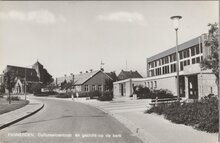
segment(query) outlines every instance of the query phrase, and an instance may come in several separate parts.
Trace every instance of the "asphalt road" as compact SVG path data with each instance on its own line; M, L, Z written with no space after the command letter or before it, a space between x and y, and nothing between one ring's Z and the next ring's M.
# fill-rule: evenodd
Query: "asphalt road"
M141 141L135 136L123 125L115 119L109 115L100 110L85 104L75 102L50 99L40 98L40 99L45 105L43 109L34 115L23 120L4 129L0 130L0 143L141 143Z

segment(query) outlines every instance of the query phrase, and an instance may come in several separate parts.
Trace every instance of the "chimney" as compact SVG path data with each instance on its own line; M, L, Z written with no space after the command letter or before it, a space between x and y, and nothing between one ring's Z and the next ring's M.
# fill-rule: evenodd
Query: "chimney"
M88 71L85 72L88 73Z
M82 74L82 71L79 73Z
M90 69L90 73L91 72L94 70Z

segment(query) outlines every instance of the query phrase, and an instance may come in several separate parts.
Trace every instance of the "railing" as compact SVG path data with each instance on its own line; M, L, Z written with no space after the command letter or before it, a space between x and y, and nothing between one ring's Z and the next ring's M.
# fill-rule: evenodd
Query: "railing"
M153 106L157 106L159 104L166 103L170 103L178 101L178 98L177 97L171 98L163 98L159 99L157 96L156 99L152 99L151 102L152 103L148 103ZM181 99L180 98L180 100L181 100Z

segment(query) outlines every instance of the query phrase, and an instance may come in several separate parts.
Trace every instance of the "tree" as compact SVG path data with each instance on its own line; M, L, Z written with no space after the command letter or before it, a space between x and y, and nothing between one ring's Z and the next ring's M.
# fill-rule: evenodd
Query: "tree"
M1 96L4 92L5 94L5 88L4 83L0 85L0 94Z
M211 52L211 54L206 57L201 63L200 65L202 69L212 69L212 72L215 74L216 78L216 84L219 85L219 52L218 54L219 48L219 44L218 37L219 39L218 24L216 23L212 24L208 24L208 25L210 28L208 32L208 38L205 42L205 46L209 48L210 48Z
M40 82L42 82L45 86L53 82L54 79L52 77L44 67L44 66L37 61L34 65L33 67L34 67L37 72L40 76Z
M31 92L32 90L34 94L41 93L41 88L44 86L40 83L33 83L30 88L31 90Z
M55 89L59 86L57 86L53 83L49 83L51 84L47 85L47 87L50 92L53 91L55 90L53 89Z
M113 81L109 79L106 79L105 82L105 86L106 90L111 91L113 90Z
M65 85L67 82L65 79L61 84L61 90L65 89Z
M53 82L54 80L52 77L45 68L42 69L41 78L41 83L42 81L44 85L47 85Z
M8 94L9 98L8 96L9 101L9 105L11 103L11 99L10 94L12 91L13 86L14 88L15 82L15 73L12 71L7 71L4 75L4 85L7 90L8 90Z

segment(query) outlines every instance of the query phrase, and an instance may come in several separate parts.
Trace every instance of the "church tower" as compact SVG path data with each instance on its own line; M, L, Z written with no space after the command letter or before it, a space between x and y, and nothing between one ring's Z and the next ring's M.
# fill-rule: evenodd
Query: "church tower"
M41 72L43 69L43 65L38 62L40 61L38 61L32 66L33 70L34 68L36 72L39 79L40 81L41 79L41 75L42 77Z

